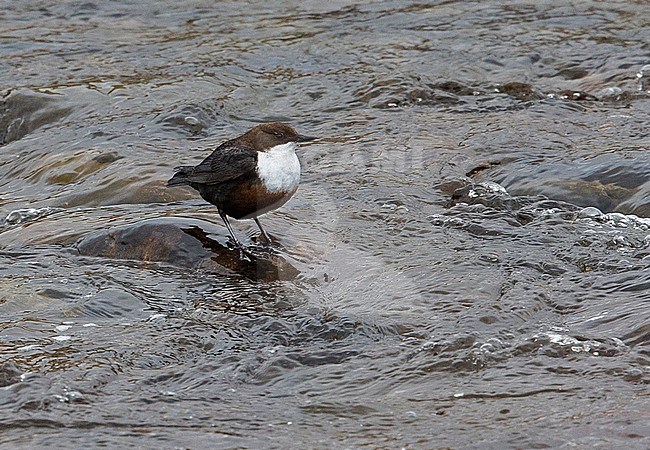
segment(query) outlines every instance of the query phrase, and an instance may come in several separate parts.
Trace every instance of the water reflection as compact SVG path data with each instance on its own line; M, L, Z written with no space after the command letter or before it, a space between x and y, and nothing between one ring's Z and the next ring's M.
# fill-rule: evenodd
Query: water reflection
M269 247L249 245L247 255L227 244L227 237L222 230L210 223L194 220L150 219L135 224L103 230L83 238L74 246L80 255L88 256L149 262L165 262L180 266L202 270L219 274L237 274L253 280L265 281L294 279L299 273L280 253Z

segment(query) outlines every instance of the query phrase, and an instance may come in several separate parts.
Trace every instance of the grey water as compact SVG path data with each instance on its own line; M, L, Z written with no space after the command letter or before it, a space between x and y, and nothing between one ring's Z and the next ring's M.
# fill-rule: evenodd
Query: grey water
M0 444L4 448L613 448L650 448L650 9L644 1L513 1L230 2L18 1L0 3ZM143 250L135 257L79 250L87 237L151 223L202 223L213 236L224 232L215 209L189 189L164 187L175 166L199 163L216 146L262 121L281 120L320 140L301 149L302 183L292 201L261 219L283 258L298 272L298 276L268 281L157 260L166 234L136 234L126 245ZM248 245L256 241L255 223L232 221L237 232Z

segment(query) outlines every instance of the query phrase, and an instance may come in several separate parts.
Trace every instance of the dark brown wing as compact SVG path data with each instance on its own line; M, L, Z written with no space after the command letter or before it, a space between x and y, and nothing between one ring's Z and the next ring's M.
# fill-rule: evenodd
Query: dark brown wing
M188 183L209 184L219 184L238 177L256 169L257 159L257 152L248 148L242 147L230 142L226 142L220 146L210 155L198 165L184 172L184 177Z

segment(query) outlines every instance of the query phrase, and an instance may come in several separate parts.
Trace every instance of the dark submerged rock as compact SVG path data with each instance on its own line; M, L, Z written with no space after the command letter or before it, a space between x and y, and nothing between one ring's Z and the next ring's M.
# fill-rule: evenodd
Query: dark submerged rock
M13 361L9 360L0 364L0 388L6 387L20 382L22 372L16 364Z
M20 139L29 133L38 128L47 124L55 122L66 116L71 112L71 108L59 106L53 97L41 94L18 92L16 93L10 93L0 100L0 146L5 145L9 143Z
M212 273L227 275L238 274L250 279L262 281L287 280L293 279L299 274L298 270L273 250L254 248L249 249L252 254L242 257L238 248L230 248L227 243L229 238L225 228L197 219L161 218L146 220L128 225L95 232L83 238L74 245L81 255L88 256L141 261L146 262L164 262L183 267L193 268Z

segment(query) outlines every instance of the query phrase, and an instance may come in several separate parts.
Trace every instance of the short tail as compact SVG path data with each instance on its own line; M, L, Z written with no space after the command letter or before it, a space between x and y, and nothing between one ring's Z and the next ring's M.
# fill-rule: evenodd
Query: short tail
M193 170L193 166L182 166L174 168L175 172L176 172L172 178L167 181L167 186L186 185L190 183L187 177L191 174Z

